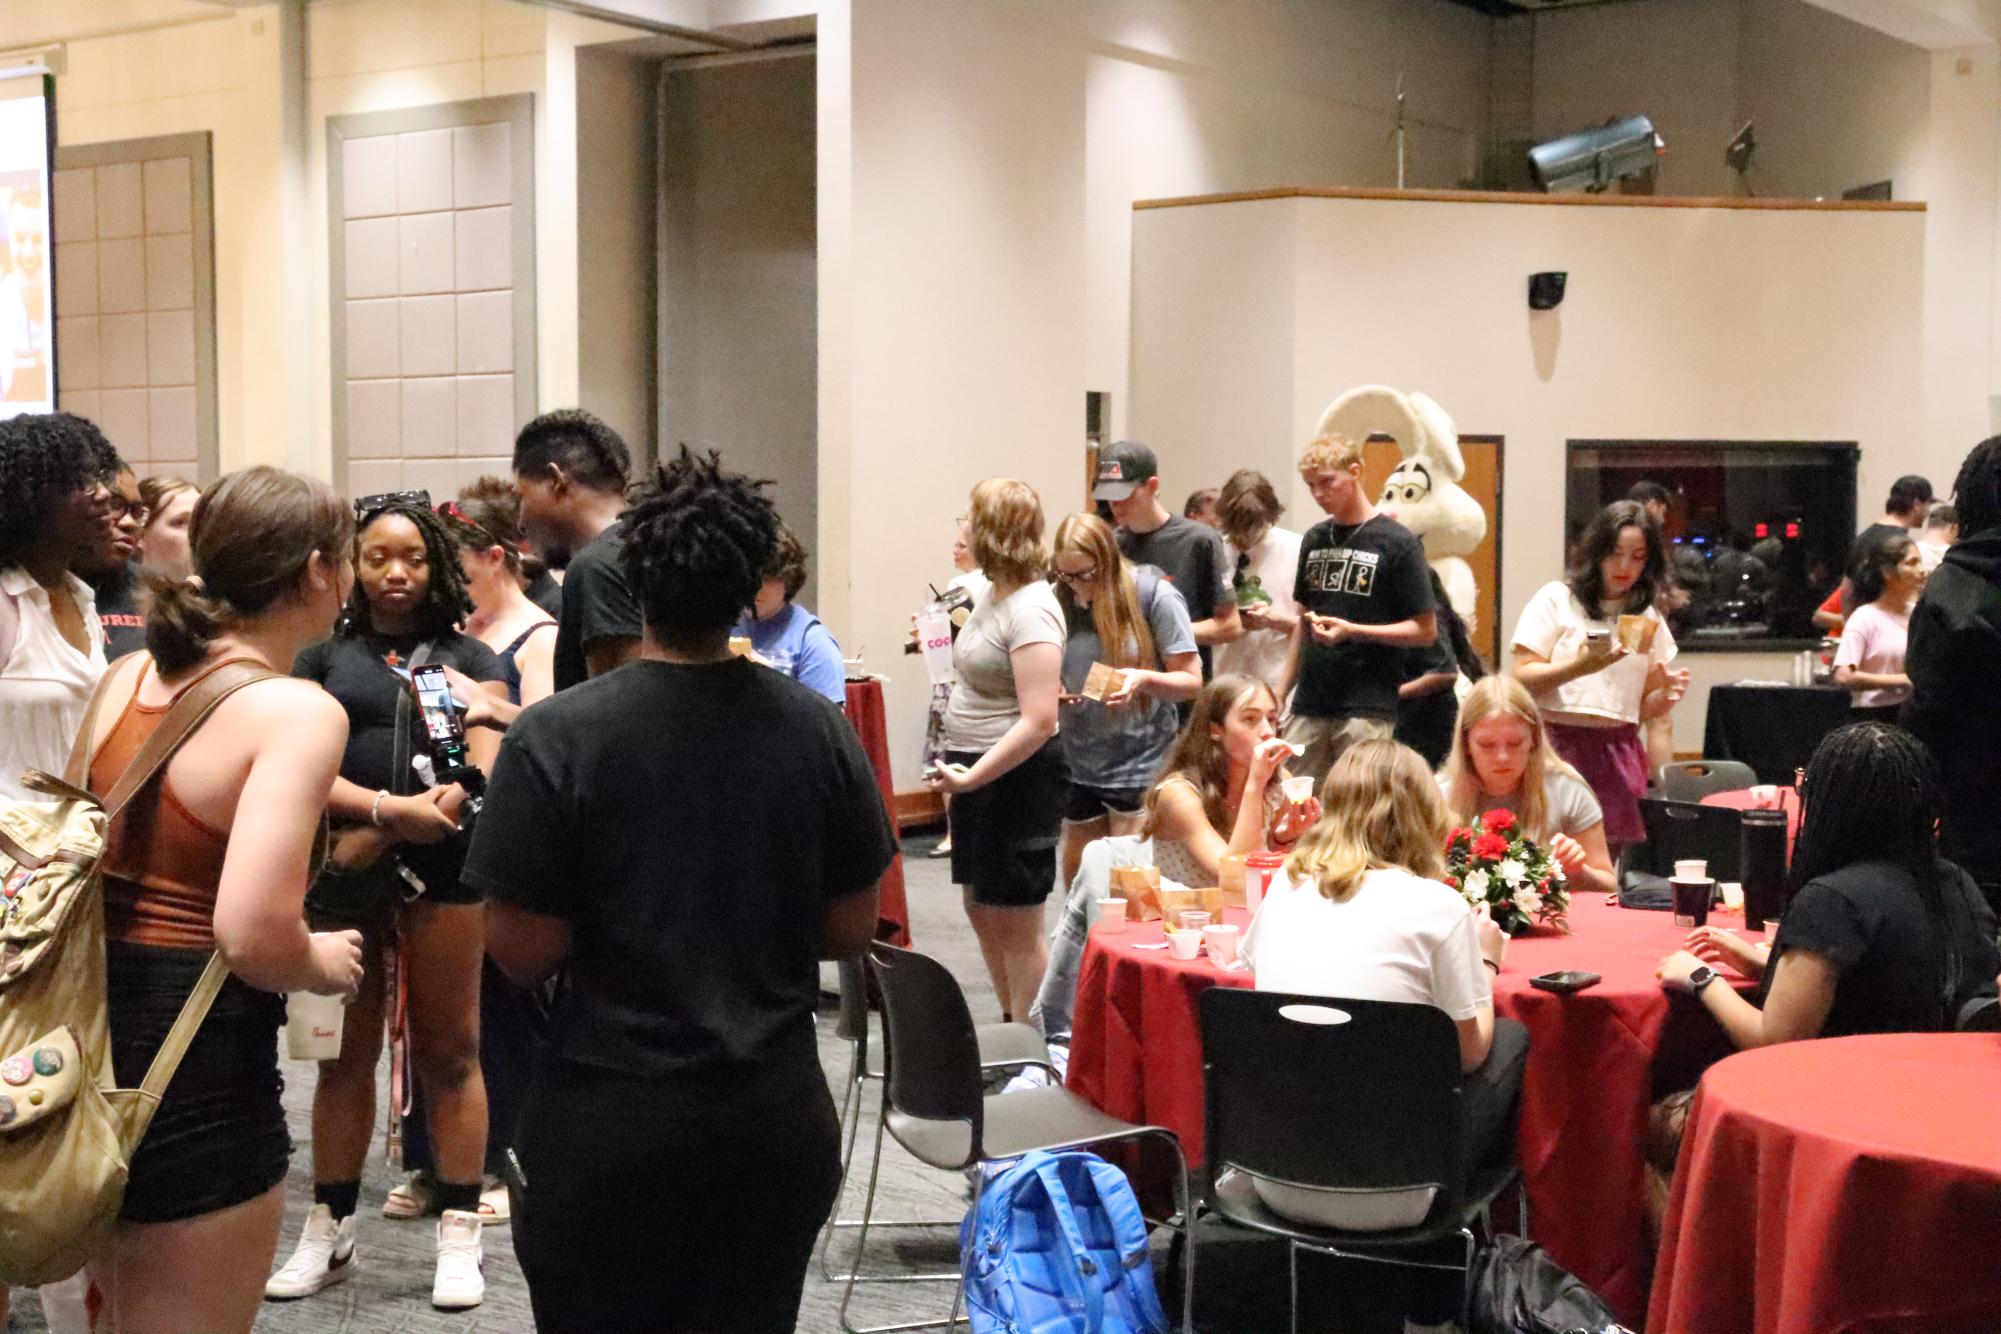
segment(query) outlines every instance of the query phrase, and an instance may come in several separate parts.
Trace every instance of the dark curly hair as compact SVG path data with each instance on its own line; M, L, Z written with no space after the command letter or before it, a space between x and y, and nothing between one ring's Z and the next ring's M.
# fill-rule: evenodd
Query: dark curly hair
M1961 533L1970 536L2001 525L2001 435L1983 440L1969 452L1956 477L1953 500L1959 514Z
M631 468L630 450L616 431L597 416L578 407L545 412L524 425L515 441L512 466L516 475L544 477L553 466L560 467L568 480L598 491L623 494Z
M1565 581L1589 617L1600 617L1606 592L1600 563L1617 549L1620 532L1629 527L1639 528L1645 538L1646 552L1642 572L1624 599L1623 612L1638 615L1654 603L1666 577L1665 543L1660 528L1636 500L1613 501L1594 515L1576 542Z
M24 414L0 421L0 568L16 564L39 543L51 506L75 492L99 484L112 485L123 465L115 449L93 422L73 414L61 413Z
M419 610L418 633L429 639L453 634L473 609L458 556L459 547L433 510L399 502L369 513L356 530L354 547L357 560L366 531L385 516L401 516L417 526L426 550L427 580L424 598ZM343 635L375 634L370 607L361 581L357 576L338 632Z
M774 504L764 492L772 483L724 470L715 450L698 456L682 444L677 458L660 467L626 515L622 559L650 632L662 645L684 649L699 646L704 639L727 631L753 603L770 566L782 529Z

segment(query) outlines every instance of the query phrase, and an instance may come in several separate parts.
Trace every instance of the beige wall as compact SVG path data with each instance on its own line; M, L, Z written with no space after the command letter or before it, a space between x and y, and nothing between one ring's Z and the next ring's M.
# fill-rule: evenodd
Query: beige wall
M1332 398L1356 384L1382 383L1432 394L1465 431L1505 436L1502 621L1510 629L1533 591L1562 572L1565 441L1576 437L1859 441L1863 494L1874 494L1914 461L1906 426L1918 410L1924 232L1923 214L1301 199L1141 211L1135 218L1134 426L1160 448L1164 470L1220 476L1247 454L1292 479L1291 512L1302 523L1318 513L1286 464ZM1705 690L1718 681L1786 675L1783 655L1690 655L1693 701L1676 712L1676 746L1699 749ZM1527 310L1525 275L1554 267L1571 274L1565 303L1546 315ZM1288 344L1292 383L1285 422L1266 410L1274 349ZM1256 440L1219 447L1212 425L1248 408Z
M655 349L657 224L656 95L659 62L608 48L578 51L576 231L578 254L591 257L578 271L578 397L624 436L635 453L643 456L653 443L657 388Z

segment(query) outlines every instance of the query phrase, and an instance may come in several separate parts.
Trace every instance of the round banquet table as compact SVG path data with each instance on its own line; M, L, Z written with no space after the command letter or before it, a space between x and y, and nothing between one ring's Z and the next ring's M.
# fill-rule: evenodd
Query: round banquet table
M1610 1302L1636 1329L1644 1312L1651 1257L1644 1238L1643 1130L1649 1102L1665 1093L1694 1085L1703 1067L1731 1050L1721 1029L1694 998L1665 994L1654 969L1686 936L1666 912L1621 909L1590 892L1571 905L1572 935L1535 932L1512 941L1495 990L1497 1012L1524 1023L1532 1041L1522 1097L1519 1151L1531 1208L1531 1231L1559 1262ZM1184 963L1140 946L1163 939L1160 923L1129 923L1121 933L1092 932L1081 968L1067 1083L1109 1114L1174 1130L1194 1163L1203 1155L1203 1087L1197 997L1211 985L1252 986L1249 971L1223 971L1205 959ZM1566 968L1600 973L1603 981L1569 997L1531 988L1530 976ZM1741 918L1712 911L1710 922L1742 929ZM1242 909L1225 909L1225 920L1248 925Z
M1669 1207L1647 1329L1691 1334L1792 1334L1796 1331L1879 1330L1906 1334L2001 1330L2001 1035L1967 1034L1874 1036L1799 1042L1734 1055L1705 1075L1689 1116Z

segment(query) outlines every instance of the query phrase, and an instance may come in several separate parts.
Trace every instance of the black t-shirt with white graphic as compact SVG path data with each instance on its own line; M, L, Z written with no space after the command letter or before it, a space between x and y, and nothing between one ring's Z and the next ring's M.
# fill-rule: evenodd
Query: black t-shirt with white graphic
M1428 567L1419 541L1397 521L1379 513L1359 525L1340 526L1327 519L1311 528L1302 540L1294 597L1302 609L1363 624L1391 624L1434 610ZM1394 718L1397 711L1397 688L1404 678L1405 650L1380 643L1345 640L1329 646L1305 637L1293 711L1304 716Z

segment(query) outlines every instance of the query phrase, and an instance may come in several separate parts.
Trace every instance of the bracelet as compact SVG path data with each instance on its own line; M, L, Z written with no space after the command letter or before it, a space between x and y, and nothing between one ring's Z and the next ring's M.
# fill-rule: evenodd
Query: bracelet
M1491 970L1497 978L1500 971L1500 965L1494 961L1483 956L1482 961L1485 966Z
M370 819L372 825L378 828L383 827L380 812L382 804L389 794L385 788L377 791L371 806Z

